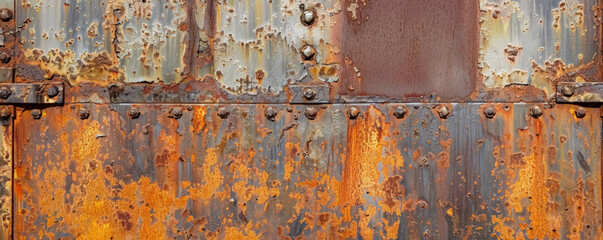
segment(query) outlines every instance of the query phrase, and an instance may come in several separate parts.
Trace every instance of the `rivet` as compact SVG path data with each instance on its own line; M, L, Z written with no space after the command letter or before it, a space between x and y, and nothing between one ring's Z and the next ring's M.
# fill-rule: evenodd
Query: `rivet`
M393 115L397 117L396 118L400 119L405 117L406 113L407 112L405 108L401 106L397 106L394 110L393 114L395 114Z
M225 107L220 107L218 110L217 114L221 119L225 119L228 118L229 114L230 114L229 110Z
M4 86L0 87L0 98L5 99L7 99L12 93L9 87L7 86Z
M315 15L314 11L310 10L304 10L301 16L302 23L303 23L308 26L313 24L315 20Z
M0 19L5 22L11 20L13 16L13 14L11 10L6 8L2 8L1 10L0 8Z
M534 106L534 107L530 109L530 115L535 118L537 119L538 118L543 114L542 110L537 106Z
M308 100L312 100L316 97L316 93L313 89L309 88L306 88L303 93L303 96Z
M317 114L317 109L313 107L308 107L310 108L306 108L305 113L306 117L310 120L314 120L316 118Z
M272 107L269 107L265 109L265 114L266 118L270 120L271 121L275 121L275 119L277 115L277 111Z
M130 108L128 112L128 115L133 119L137 119L140 115L140 111L136 108Z
M42 115L42 111L39 109L33 109L31 112L31 114L34 120L35 119L40 119Z
M586 113L586 109L582 107L578 107L580 108L576 109L575 114L577 118L581 118L585 117Z
M2 107L2 109L0 109L0 118L7 119L11 116L12 112L8 107Z
M451 113L451 111L447 108L449 107L443 106L438 109L438 113L440 117L440 118L444 118L444 119L448 118Z
M0 60L2 63L6 63L10 62L11 58L12 57L8 54L4 52L0 52Z
M55 86L50 86L47 90L46 88L46 93L48 97L52 98L58 95L59 91L57 87Z
M171 115L169 116L175 119L178 119L182 117L183 111L182 113L182 108L178 107L177 107L170 109L170 113Z
M85 107L81 107L79 110L79 115L80 119L87 119L90 115L90 110L89 110Z
M303 47L301 51L303 59L307 61L313 60L316 54L316 51L313 46L307 45Z
M351 107L349 108L348 108L346 112L347 112L348 117L351 119L356 119L359 115L360 112L358 108L356 107Z
M484 115L488 118L493 118L496 114L496 112L494 108L492 107L487 107L484 111Z
M571 97L574 93L573 87L566 85L561 88L561 92L563 95L567 97Z

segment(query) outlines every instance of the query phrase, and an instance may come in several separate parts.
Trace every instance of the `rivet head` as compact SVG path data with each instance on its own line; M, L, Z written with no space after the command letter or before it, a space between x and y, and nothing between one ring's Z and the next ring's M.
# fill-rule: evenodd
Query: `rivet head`
M346 110L347 114L350 119L356 119L359 115L360 112L358 108L356 107L351 107Z
M277 111L272 107L269 107L265 109L265 116L268 120L273 121L275 121L275 119L277 115Z
M303 23L308 26L313 24L315 20L315 15L314 11L310 10L304 10L301 16L302 23Z
M90 110L89 110L85 107L83 107L79 109L79 115L80 119L87 119L90 115Z
M406 113L407 112L405 108L401 106L397 106L394 110L393 114L395 114L393 115L397 117L396 118L400 119L405 117Z
M451 112L448 107L444 106L443 106L438 109L438 113L440 117L440 118L444 118L445 119L449 117L451 113Z
M530 115L535 118L539 118L543 113L540 107L536 106L534 106L534 107L530 109Z
M308 107L310 108L306 108L305 113L306 117L310 120L314 120L316 118L317 114L317 109L313 107Z
M225 107L220 107L218 110L217 114L221 119L225 119L228 118L229 114L230 114L229 110Z
M313 46L307 45L303 47L301 51L303 59L307 61L313 60L316 54L316 51Z
M311 100L315 99L316 95L316 93L313 89L309 88L306 88L303 93L304 98L308 99L306 100Z
M581 118L585 117L586 113L586 109L582 107L579 107L579 108L575 110L575 114L577 118Z
M494 108L492 107L486 107L488 108L484 109L484 115L488 118L493 118L496 114L496 112Z
M0 8L0 19L5 22L11 20L13 16L13 14L11 10L6 8L2 8L1 10Z
M12 93L9 87L7 86L4 86L0 87L0 98L5 99L7 99Z
M573 87L566 85L561 88L561 92L563 95L567 97L571 97L574 93Z
M140 115L140 111L136 108L130 108L128 112L128 115L133 119L137 119Z
M0 60L2 63L6 63L10 62L11 58L12 57L8 54L4 52L0 52Z
M57 87L55 86L50 86L50 87L46 89L46 93L48 97L52 98L58 95L59 91Z
M177 119L181 118L183 113L182 108L178 107L177 107L170 109L170 117L176 119Z
M35 119L40 119L42 115L42 111L39 109L33 109L31 112L31 114L34 120Z
M7 107L2 107L2 109L0 109L0 118L6 119L10 118L10 117L12 113L12 111Z

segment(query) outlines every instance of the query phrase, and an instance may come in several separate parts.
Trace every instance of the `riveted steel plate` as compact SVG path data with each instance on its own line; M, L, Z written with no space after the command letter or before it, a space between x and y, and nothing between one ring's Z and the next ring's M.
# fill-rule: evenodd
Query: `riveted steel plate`
M409 104L404 118L394 117L395 104L328 105L319 109L315 120L308 120L303 113L307 105L228 105L229 115L223 119L217 114L221 106L209 105L80 104L45 108L40 119L33 119L29 110L19 108L15 125L15 237L38 238L188 238L275 238L279 237L330 238L435 238L440 239L539 238L562 238L595 239L601 237L601 119L599 109L589 108L583 118L574 117L575 105L512 104ZM353 105L360 112L356 119L349 119L345 111ZM265 113L269 106L278 112L273 121L267 119ZM82 120L77 113L84 107L90 110L90 118ZM438 110L445 106L452 112L446 119L440 118ZM529 112L536 105L544 113L538 118L531 117ZM492 119L483 115L486 107L492 107L496 113ZM183 112L180 118L171 117L176 108ZM135 119L128 113L134 108L140 113Z

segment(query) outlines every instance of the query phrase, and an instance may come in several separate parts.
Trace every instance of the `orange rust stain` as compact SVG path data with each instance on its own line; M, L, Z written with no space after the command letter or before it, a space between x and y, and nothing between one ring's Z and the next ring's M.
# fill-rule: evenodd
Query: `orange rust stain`
M383 221L385 232L386 232L385 239L398 239L399 221L395 221L393 224L389 225L389 220L388 222L385 218Z
M372 105L363 118L359 118L353 122L350 122L348 129L348 151L346 156L341 185L339 192L339 205L348 207L342 208L347 222L351 220L349 213L351 205L359 204L363 202L362 194L364 190L378 183L380 173L377 169L379 163L383 160L382 151L384 144L383 138L385 134L385 126L383 114Z
M207 148L206 153L205 161L203 164L203 174L202 181L204 184L190 189L191 199L198 199L209 200L212 196L220 187L222 185L223 177L219 168L218 159L217 153L214 148Z
M250 221L246 224L245 228L241 229L233 227L226 227L225 230L225 239L238 239L253 240L257 240L262 239L261 234L262 233L259 234L251 230L253 226L252 221Z
M439 159L436 162L437 165L439 169L447 169L449 166L450 145L451 145L453 140L451 139L447 139L449 140L440 141L443 151L439 153L438 154Z
M193 115L192 120L191 131L197 134L201 133L206 126L206 125L205 117L207 113L207 108L204 106L195 106L193 110Z

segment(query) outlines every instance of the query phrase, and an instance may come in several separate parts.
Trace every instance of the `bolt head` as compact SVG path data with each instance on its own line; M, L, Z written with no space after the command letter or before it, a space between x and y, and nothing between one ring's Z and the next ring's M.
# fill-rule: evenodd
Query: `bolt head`
M5 22L11 20L13 16L13 14L11 10L6 8L2 8L1 10L0 8L0 19Z
M178 107L177 107L170 109L170 116L171 118L178 119L182 117L183 113L183 112L182 108Z
M8 54L4 52L0 52L0 60L2 63L6 63L10 62L11 58L12 57Z
M306 88L303 93L304 98L308 99L306 100L311 100L315 99L316 95L316 93L313 89L309 88Z
M404 118L407 112L405 108L401 106L397 106L394 110L394 112L393 113L395 117L399 119Z
M0 98L5 99L7 99L12 93L12 92L8 86L4 86L0 87Z
M50 86L50 87L46 89L46 93L48 97L52 98L58 95L59 91L57 87L55 86Z
M225 107L220 107L218 110L217 114L221 119L225 119L228 118L229 114L230 114L229 110Z
M440 117L441 118L445 119L449 117L451 113L451 112L448 107L444 106L443 106L438 109L438 113Z
M534 107L530 109L530 115L535 118L537 119L538 118L543 114L543 112L540 107L536 106L534 106Z
M269 107L265 109L265 116L268 120L273 121L275 121L275 119L278 113L273 107Z
M313 24L315 21L315 15L314 11L310 10L304 10L301 16L302 23L303 23L308 26Z
M489 107L485 109L484 110L484 115L488 118L493 118L496 114L496 112L494 108L493 107Z
M356 107L351 107L346 110L346 111L349 118L350 119L356 119L359 115L360 112L358 108Z
M90 115L90 110L89 110L85 107L83 107L79 109L79 115L80 119L87 119Z
M33 109L31 112L31 114L34 120L35 119L40 119L42 115L42 111L39 109Z
M313 46L307 45L303 47L301 51L302 55L302 58L307 61L313 60L316 54L316 51Z
M2 109L0 109L0 118L7 119L11 116L12 112L8 107L2 107Z
M586 114L586 109L582 107L579 107L579 108L575 110L575 114L577 118L584 118Z
M129 108L128 115L133 119L137 119L140 115L140 111L136 108L131 108L130 110Z
M573 87L569 86L566 85L561 88L561 92L563 95L567 97L571 97L574 93L574 91Z
M314 120L316 118L317 114L317 109L313 107L308 107L310 108L306 108L305 113L306 117L310 120Z

